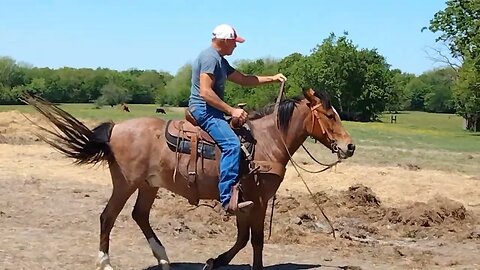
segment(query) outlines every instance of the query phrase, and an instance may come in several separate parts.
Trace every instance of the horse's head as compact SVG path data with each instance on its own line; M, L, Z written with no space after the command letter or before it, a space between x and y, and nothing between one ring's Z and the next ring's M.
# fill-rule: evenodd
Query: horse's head
M345 159L352 156L354 154L355 148L352 139L342 124L340 117L331 104L327 94L322 92L318 93L311 88L303 92L305 97L308 101L308 105L311 110L311 118L306 121L306 128L308 135L319 141L338 155L339 159Z

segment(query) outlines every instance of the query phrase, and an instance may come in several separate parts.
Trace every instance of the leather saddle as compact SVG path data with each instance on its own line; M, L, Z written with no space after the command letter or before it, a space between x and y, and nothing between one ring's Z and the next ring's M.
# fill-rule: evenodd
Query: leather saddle
M167 123L165 133L167 143L170 149L177 153L176 169L175 172L179 172L188 178L188 186L196 192L197 189L195 185L197 181L198 159L203 159L215 160L218 169L220 157L220 149L210 135L199 127L195 119L191 114L188 109L185 109L185 120L169 120ZM241 174L248 172L249 164L253 160L254 148L256 142L248 125L246 124L240 127L231 127L240 139L242 151L241 166ZM179 168L180 159L186 158L188 154L189 159L187 164L187 168ZM193 196L197 198L189 199L190 204L198 205L198 196ZM200 166L204 166L202 161Z
M167 142L171 150L179 153L188 154L195 154L195 152L203 158L212 160L216 160L219 153L215 153L219 150L215 142L208 133L201 129L195 119L191 114L188 109L185 109L185 120L168 120L165 134ZM253 153L254 145L256 142L250 129L246 123L244 126L232 128L239 138L243 149L242 153L244 158L249 158ZM192 151L192 149L197 149L197 151Z

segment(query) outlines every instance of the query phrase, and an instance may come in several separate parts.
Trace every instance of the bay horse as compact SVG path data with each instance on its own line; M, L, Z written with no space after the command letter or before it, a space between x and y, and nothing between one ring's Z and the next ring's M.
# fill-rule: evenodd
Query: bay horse
M99 250L96 266L98 270L112 270L109 254L109 245L110 233L117 217L132 194L138 190L138 195L131 215L142 231L162 270L170 269L170 262L166 250L150 225L149 218L150 211L160 187L180 195L192 201L196 199L219 200L218 181L218 160L199 159L200 172L196 175L196 181L202 183L194 188L190 187L188 165L189 155L172 151L166 139L169 122L158 118L146 117L132 119L117 123L107 122L90 129L71 115L60 108L38 97L24 96L23 101L33 106L59 129L54 131L41 128L54 137L39 135L42 139L78 164L95 164L103 161L108 163L113 187L112 194L100 217L100 233ZM351 157L354 153L355 147L350 136L343 126L340 117L331 104L327 94L310 88L299 97L282 100L278 99L276 103L261 110L247 121L255 140L255 149L252 160L266 165L267 169L252 173L241 179L243 199L253 201L254 205L248 213L240 213L236 215L237 229L237 239L231 248L214 259L208 259L204 269L213 269L228 265L237 253L246 246L250 238L253 251L253 260L252 269L257 270L263 269L264 224L268 200L273 197L283 180L286 166L291 157L309 136L320 142L338 156L339 160ZM176 119L181 122L187 130L190 124Z

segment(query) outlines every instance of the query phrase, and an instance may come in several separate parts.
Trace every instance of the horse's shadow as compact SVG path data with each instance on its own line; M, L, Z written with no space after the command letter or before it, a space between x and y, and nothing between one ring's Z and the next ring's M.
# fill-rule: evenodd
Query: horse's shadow
M322 265L318 264L304 264L288 263L283 264L278 264L264 267L264 270L299 270L319 268L326 269L345 269L345 267L343 266ZM201 270L205 265L201 263L172 263L170 269L173 270ZM251 266L247 264L240 265L232 265L220 268L217 269L221 270L250 270ZM158 266L152 266L142 270L163 270Z

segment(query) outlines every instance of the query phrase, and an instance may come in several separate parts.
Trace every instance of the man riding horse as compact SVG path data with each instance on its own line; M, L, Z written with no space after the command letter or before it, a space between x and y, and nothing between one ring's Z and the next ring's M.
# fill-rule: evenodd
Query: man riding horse
M189 109L199 126L213 138L221 150L219 188L222 207L228 212L232 213L248 209L253 205L252 201L240 202L235 208L236 202L230 202L233 187L238 180L240 173L241 146L238 138L225 119L226 114L239 122L240 127L247 120L247 113L241 108L234 108L224 102L224 95L225 83L227 79L242 86L254 86L274 82L286 82L286 77L281 74L270 76L245 75L233 68L224 57L232 54L238 43L242 43L246 40L238 35L232 26L223 23L214 28L211 46L201 52L192 65L191 92L189 103Z
M285 77L280 74L273 76L246 76L234 70L223 57L232 53L237 43L243 41L230 26L221 25L214 30L212 46L201 53L193 66L192 91L189 109L205 132L183 120L164 120L157 117L139 117L115 123L111 121L102 123L91 129L70 114L54 104L30 94L23 97L24 102L33 106L55 126L57 131L40 127L48 136L39 136L45 141L78 164L93 164L107 162L113 186L111 195L100 217L99 247L96 262L97 270L112 270L109 250L111 232L118 216L130 197L138 190L137 197L132 213L133 218L143 233L162 270L170 270L170 261L165 248L150 223L150 212L157 197L159 188L164 188L191 201L220 199L226 210L234 210L237 200L230 193L239 181L240 144L235 133L224 118L225 114L233 117L240 127L248 117L242 109L232 108L223 101L225 79L244 85L257 85L269 82L285 82ZM286 165L290 161L295 164L292 157L308 137L318 140L341 160L351 157L355 151L353 140L343 125L326 92L308 88L303 91L303 95L282 100L283 84L277 102L260 110L255 118L249 117L248 128L255 137L255 150L251 156L254 167L259 169L241 181L244 201L239 207L244 210L248 209L248 214L236 215L237 236L234 244L226 251L216 257L207 260L204 270L212 270L228 265L250 240L253 253L252 270L263 270L264 227L267 203L275 195L285 176ZM211 151L213 139L222 150L219 173L218 160L206 158L211 155L218 157L216 145L213 153L209 153L202 146L209 145ZM168 137L179 133L181 139L191 139L188 144L171 144ZM210 132L212 139L205 140L206 132ZM196 171L197 164L202 164L202 170ZM177 150L187 148L190 154ZM197 162L198 149L201 157ZM169 197L157 202L164 203ZM238 195L236 187L234 195Z

